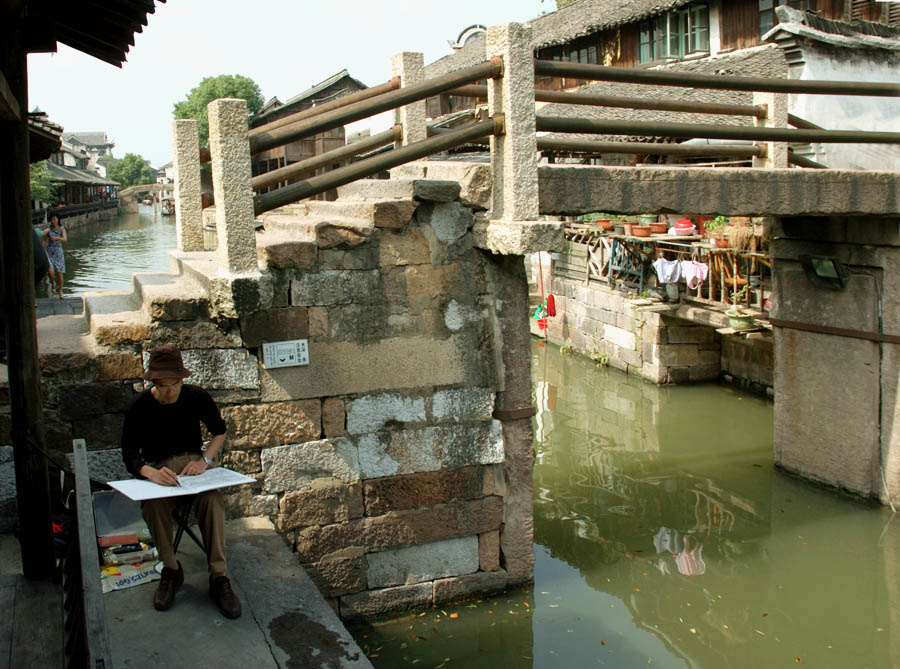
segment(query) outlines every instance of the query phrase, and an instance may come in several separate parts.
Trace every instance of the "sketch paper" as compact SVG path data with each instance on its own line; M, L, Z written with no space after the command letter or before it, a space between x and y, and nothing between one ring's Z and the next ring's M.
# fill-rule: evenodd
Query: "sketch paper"
M213 467L199 475L189 476L178 476L180 486L164 486L145 479L132 479L107 482L110 486L134 501L140 501L159 498L192 495L211 490L254 482L256 480L234 471L223 467Z

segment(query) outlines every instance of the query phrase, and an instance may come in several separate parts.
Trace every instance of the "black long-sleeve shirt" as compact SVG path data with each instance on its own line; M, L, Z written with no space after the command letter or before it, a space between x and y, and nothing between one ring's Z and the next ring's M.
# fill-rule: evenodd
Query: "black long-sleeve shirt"
M121 442L123 459L127 469L137 478L144 478L138 473L141 467L181 453L202 453L202 438L200 425L201 421L213 436L226 433L226 426L215 403L209 394L199 386L184 384L176 401L171 404L161 404L153 396L149 388L136 397L132 405L126 413Z

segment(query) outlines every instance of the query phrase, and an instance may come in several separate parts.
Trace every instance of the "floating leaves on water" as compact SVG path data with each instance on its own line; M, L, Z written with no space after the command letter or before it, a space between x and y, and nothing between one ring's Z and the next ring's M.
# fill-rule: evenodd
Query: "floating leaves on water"
M557 604L551 604L550 603L549 608L559 608L559 605Z
M493 610L488 610L487 613L489 614L493 614Z
M449 618L453 619L457 619L459 618L459 614L455 612L449 615Z
M444 616L447 616L448 615L447 612L442 609L441 612Z
M697 632L696 628L690 628L690 633L696 635L697 633Z
M604 646L606 645L606 640L601 640L601 645Z
M754 630L754 632L762 636L766 636L767 635L763 632L759 630Z
M530 608L530 604L527 601L523 601L524 606Z
M797 656L795 658L795 662L798 663L802 663L802 661L801 657Z
M764 612L761 615L761 617L767 617L768 615L768 613Z

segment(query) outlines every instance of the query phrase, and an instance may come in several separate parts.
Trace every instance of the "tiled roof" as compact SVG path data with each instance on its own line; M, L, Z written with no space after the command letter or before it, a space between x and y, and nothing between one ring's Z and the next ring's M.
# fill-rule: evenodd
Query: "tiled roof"
M268 115L276 111L280 111L287 107L301 103L311 98L346 78L356 83L360 89L368 88L364 83L350 76L347 68L320 82L291 98L282 104L277 98L273 98L266 102L264 106L253 118L252 122L255 126L265 119Z
M48 161L47 165L53 181L68 183L80 183L86 185L119 185L118 182L102 177L96 173L74 167L62 166Z
M774 45L765 45L736 52L690 61L683 61L656 68L662 70L740 76L761 76L787 78L787 64L781 49ZM539 106L537 113L543 116L575 117L593 119L691 123L726 125L753 125L750 117L603 107L552 103L546 103ZM646 99L658 99L735 104L752 104L752 92L717 90L609 82L596 82L583 87L576 92L588 94L638 97ZM616 136L612 137L580 135L581 138L630 141L641 141L641 138ZM577 135L554 134L555 137L573 137Z
M105 132L98 131L92 132L69 132L63 134L63 139L68 142L77 142L88 147L97 147L114 146L114 143L109 140Z
M636 21L688 4L691 0L577 0L561 9L538 17L529 22L533 31L533 46L535 50L550 46L569 42L579 37L616 26ZM485 41L483 36L479 36L457 51L426 66L426 76L432 78L485 60Z

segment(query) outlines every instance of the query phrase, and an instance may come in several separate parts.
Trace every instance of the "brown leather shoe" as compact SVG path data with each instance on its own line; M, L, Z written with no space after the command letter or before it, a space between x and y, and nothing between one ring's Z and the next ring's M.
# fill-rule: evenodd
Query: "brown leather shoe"
M161 578L154 597L154 607L160 611L164 611L172 607L174 603L177 590L181 587L184 581L184 571L179 561L177 570L168 567L164 567L161 573Z
M216 604L222 614L226 617L232 619L240 617L242 612L241 603L233 591L229 579L225 576L211 576L209 593L211 598Z

